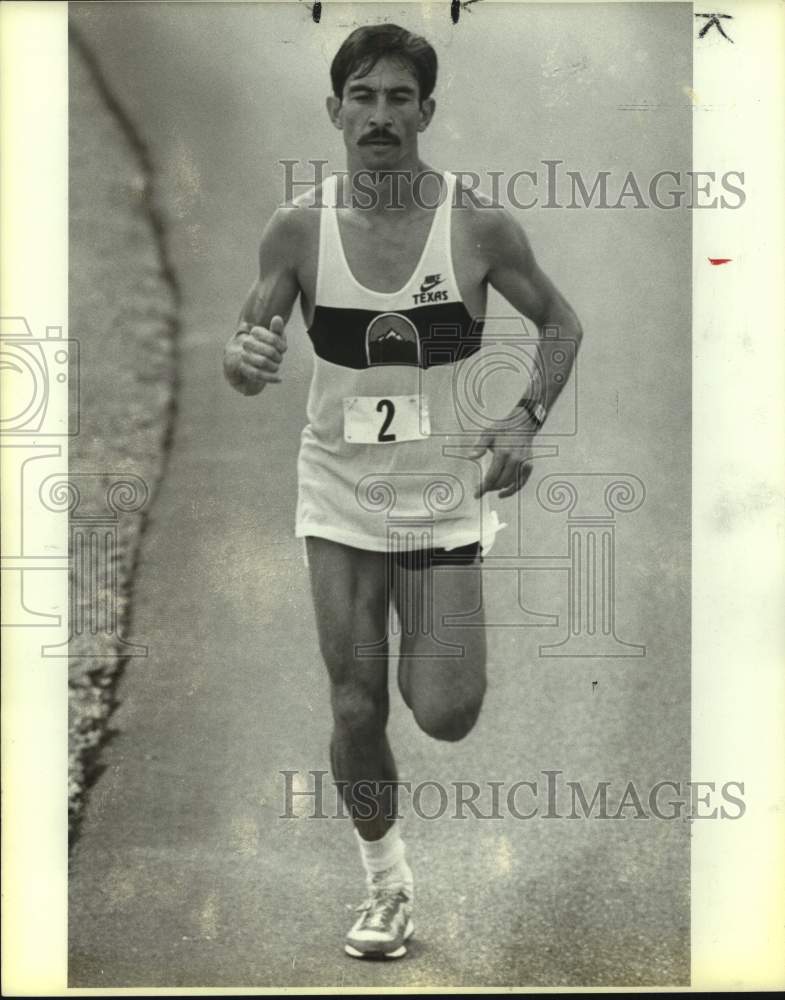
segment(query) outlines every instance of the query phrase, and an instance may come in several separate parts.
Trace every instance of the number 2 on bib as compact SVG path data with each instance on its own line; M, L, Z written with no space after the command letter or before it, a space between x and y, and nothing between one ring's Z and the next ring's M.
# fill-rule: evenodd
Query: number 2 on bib
M344 418L344 438L347 442L359 444L391 444L403 441L421 440L430 436L430 421L426 396L409 396L370 397L347 397L343 398Z
M385 411L386 415L379 431L377 439L380 442L396 441L396 434L387 432L395 414L395 404L389 399L380 399L377 404L376 409L379 412Z

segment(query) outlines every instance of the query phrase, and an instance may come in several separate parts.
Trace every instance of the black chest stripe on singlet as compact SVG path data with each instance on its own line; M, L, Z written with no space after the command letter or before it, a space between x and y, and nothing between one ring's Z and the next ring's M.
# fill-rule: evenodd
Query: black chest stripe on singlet
M308 331L317 356L331 363L353 369L363 369L380 365L410 365L425 368L457 362L480 350L484 322L472 319L462 301L387 312L316 305L313 321Z

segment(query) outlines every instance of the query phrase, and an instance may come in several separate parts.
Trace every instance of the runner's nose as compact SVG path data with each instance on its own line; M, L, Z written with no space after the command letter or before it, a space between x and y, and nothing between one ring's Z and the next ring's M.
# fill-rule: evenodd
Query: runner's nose
M388 128L392 125L392 119L390 106L382 96L380 96L373 110L368 123L371 126L379 129Z

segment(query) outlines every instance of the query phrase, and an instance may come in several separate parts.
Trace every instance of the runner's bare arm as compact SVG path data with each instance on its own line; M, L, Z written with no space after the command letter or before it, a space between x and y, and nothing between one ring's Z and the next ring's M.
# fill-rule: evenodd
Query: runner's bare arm
M576 351L583 337L581 324L572 308L550 279L540 268L524 231L517 221L504 209L491 209L485 216L483 243L487 249L489 262L487 277L490 284L518 311L538 325L541 337L544 326L558 326L560 339L576 341ZM566 383L564 366L550 370L547 362L549 355L543 352L546 382L544 399L535 401L543 403L549 411Z
M557 326L562 340L575 340L576 350L582 338L582 328L577 316L553 283L539 267L523 229L504 209L486 208L478 209L476 243L487 263L486 278L493 287L502 294L512 307L537 324L541 337L544 326ZM498 436L491 428L480 435L473 457L478 457L488 448L492 454L492 460L474 496L480 496L489 491L499 490L499 498L509 497L523 488L532 472L533 437L567 381L563 363L558 370L551 370L549 353L543 351L541 359L545 369L544 397L530 400L526 408L518 411L523 417L521 438L511 438L508 433ZM545 412L538 409L537 404L543 405Z
M295 209L287 208L276 211L264 231L259 250L259 275L251 289L241 310L236 331L226 345L223 362L224 374L231 385L244 395L257 395L267 384L281 382L278 371L287 347L284 328L300 290L297 271L301 241Z

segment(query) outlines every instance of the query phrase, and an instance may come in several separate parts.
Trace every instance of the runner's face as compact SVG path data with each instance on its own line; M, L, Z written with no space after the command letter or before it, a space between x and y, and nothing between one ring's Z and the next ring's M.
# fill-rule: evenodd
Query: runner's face
M381 59L366 76L352 75L347 79L341 101L333 100L331 115L334 124L343 131L349 157L356 158L365 169L376 170L394 167L417 155L417 134L424 130L433 114L434 103L432 99L420 103L418 81L409 68L389 59Z

